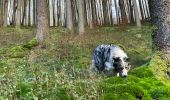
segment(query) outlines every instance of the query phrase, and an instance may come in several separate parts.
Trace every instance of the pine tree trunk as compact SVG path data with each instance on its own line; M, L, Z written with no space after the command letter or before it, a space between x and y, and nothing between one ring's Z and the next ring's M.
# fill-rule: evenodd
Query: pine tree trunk
M31 26L31 0L29 0L28 3L29 3L28 6L29 6L28 13L28 26Z
M8 0L3 0L4 4L3 2L3 27L7 27L7 20L8 8Z
M21 0L17 0L17 5L16 14L17 14L16 17L17 15L16 20L16 27L20 27L21 15Z
M26 0L23 0L22 4L23 8L23 12L22 16L21 25L25 25L26 15Z
M102 0L103 13L104 17L104 22L107 26L109 24L109 20L108 9L108 5L107 4L108 0Z
M127 16L125 9L125 7L124 0L119 0L119 5L121 14L122 24L125 25L128 23Z
M72 17L72 13L71 0L66 0L66 26L69 30L71 33L73 30L73 24Z
M49 27L48 22L47 11L47 7L46 0L37 0L37 4L36 2L37 6L37 18L36 22L37 20L36 33L36 38L40 45L43 44L44 44L45 41L49 39Z
M142 4L141 0L139 0L139 6L141 14L142 20L144 20L144 15L143 12L144 14L144 9L142 8Z
M153 24L157 27L157 31L156 29L154 36L153 34L153 41L155 45L156 48L162 51L168 52L170 55L170 1L168 0L150 0L150 6L151 20Z
M129 13L130 19L130 23L134 23L135 21L134 20L133 9L134 11L132 4L132 0L129 0L130 12Z
M141 22L139 16L139 10L138 9L136 0L133 0L134 6L135 18L137 27L141 27Z
M78 12L78 18L79 16L78 20L79 18L78 23L78 33L80 34L84 34L85 31L84 26L84 13L83 6L82 6L84 2L82 1L84 0L77 0Z
M2 25L3 21L2 23L3 19L3 7L2 0L0 0L0 26L2 26Z
M97 21L96 8L96 4L95 0L91 0L91 4L92 14L92 19L93 25L96 25Z
M36 0L33 0L33 25L37 24L36 23Z

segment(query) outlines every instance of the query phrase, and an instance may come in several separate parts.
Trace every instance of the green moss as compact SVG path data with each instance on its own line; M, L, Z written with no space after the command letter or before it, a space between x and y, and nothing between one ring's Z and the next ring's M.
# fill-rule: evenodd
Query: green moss
M170 88L160 87L155 89L151 92L151 94L152 98L160 100L169 100L170 99L169 95L170 97Z
M36 39L34 38L24 44L23 45L24 48L31 49L36 46L38 45L38 43Z
M18 45L19 46L15 46L9 49L10 50L6 52L6 55L10 56L8 57L16 58L20 58L24 57L27 53L27 49L23 48L22 46Z
M130 73L128 74L133 75L140 78L152 77L153 75L153 74L149 67L148 68L148 64L146 64L142 66L134 69L130 71Z
M134 98L131 94L124 92L126 93L118 94L110 93L106 93L102 96L104 97L101 97L101 100L136 100L136 98Z

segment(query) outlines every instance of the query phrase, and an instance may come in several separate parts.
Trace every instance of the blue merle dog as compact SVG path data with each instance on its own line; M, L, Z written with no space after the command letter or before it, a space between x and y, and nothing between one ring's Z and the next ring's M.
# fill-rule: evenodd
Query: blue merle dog
M119 47L115 45L107 45L103 44L101 45L100 45L94 50L92 60L92 68L93 72L94 70L99 72L103 72L105 75L110 76L116 75L119 76L126 77L128 74L128 72L131 66L129 63L129 59L126 53Z

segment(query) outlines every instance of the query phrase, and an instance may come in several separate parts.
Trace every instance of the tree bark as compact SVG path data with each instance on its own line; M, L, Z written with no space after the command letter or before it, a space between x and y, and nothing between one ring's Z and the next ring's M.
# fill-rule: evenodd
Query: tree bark
M144 9L142 8L142 4L141 0L139 0L139 6L141 14L141 17L143 21L145 19L144 14Z
M127 15L125 9L125 7L124 0L119 0L119 5L121 14L122 24L125 25L128 23Z
M92 14L92 21L93 23L91 24L96 25L97 24L97 20L96 9L96 0L91 0L91 4Z
M28 26L31 26L31 0L29 0L28 3Z
M3 19L3 7L2 0L0 0L0 26L2 26L2 25L3 21L2 23Z
M109 24L109 20L108 9L108 4L107 6L108 0L102 0L103 13L104 17L104 22L107 26Z
M36 33L36 38L38 42L41 46L42 43L43 45L45 41L49 39L50 35L49 37L49 30L48 19L47 14L47 10L46 6L47 8L46 0L37 0L37 4L36 2L37 6L37 18L36 22L37 20Z
M137 27L141 27L141 22L139 16L139 10L138 9L136 0L133 0L134 6L135 18Z
M17 4L16 15L17 13L16 17L17 15L16 20L16 27L20 27L20 22L21 24L20 20L21 22L21 0L17 0Z
M129 0L129 7L130 7L129 11L130 23L134 23L135 21L134 22L134 17L133 13L134 9L133 10L134 7L132 5L132 0Z
M156 49L167 52L170 54L170 1L168 0L150 0L149 5L150 3L150 8L151 18L152 24L154 24L157 28L157 29L154 34L153 37L154 48L155 46L156 48Z
M84 13L83 6L82 6L84 2L82 1L84 0L77 0L78 12L78 18L79 16L78 21L78 33L80 34L84 34L85 31L84 26Z
M26 3L27 5L26 0L23 0L22 5L23 12L22 16L21 25L25 25L26 15Z
M72 13L71 0L66 0L66 27L70 30L68 31L73 32L73 24L72 17Z
M3 27L7 27L7 20L8 8L8 0L3 0L4 4L3 2Z

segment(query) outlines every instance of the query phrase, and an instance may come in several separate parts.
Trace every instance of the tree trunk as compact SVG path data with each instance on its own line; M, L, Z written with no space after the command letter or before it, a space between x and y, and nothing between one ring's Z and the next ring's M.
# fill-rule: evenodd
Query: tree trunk
M20 27L21 15L21 0L17 0L17 5L16 14L17 14L16 17L17 15L16 20L16 27Z
M108 11L108 7L107 2L108 4L108 0L102 0L103 13L104 17L104 23L107 25L109 25L109 18Z
M83 2L82 5L82 7L84 11L83 10L84 14L84 25L87 26L88 25L87 18L88 17L87 14L88 13L86 7L87 4L86 4L85 0L81 1Z
M31 0L29 0L28 3L28 26L31 26Z
M144 14L144 9L142 8L142 4L141 0L139 0L139 6L141 14L141 17L143 21L145 19Z
M121 14L122 24L125 25L128 23L127 16L125 9L125 7L124 0L119 0L119 5Z
M96 4L95 0L91 0L91 5L92 13L92 17L93 25L96 25L97 21L96 8Z
M8 0L3 0L4 4L3 2L3 27L7 27L7 20L8 8Z
M23 0L22 4L23 14L22 13L23 17L22 15L21 25L25 25L26 15L26 3L27 5L26 0Z
M119 24L120 23L119 18L119 14L118 9L117 2L118 1L114 0L115 11L116 17L116 23Z
M134 23L134 17L133 12L134 10L132 4L132 0L129 0L130 11L129 9L130 13L129 11L130 23Z
M135 18L137 27L141 27L141 22L139 16L139 10L138 9L136 0L133 0L134 6Z
M71 0L66 0L66 27L70 30L68 31L73 32L73 24L72 17L72 13Z
M33 0L33 25L37 24L36 23L36 0Z
M153 34L153 42L155 45L156 49L167 52L170 54L170 4L169 0L150 0L150 6L151 20L153 24L157 27L157 31L156 29L154 36Z
M78 18L79 16L78 20L79 18L78 23L78 33L80 34L84 34L85 31L84 26L84 13L83 6L82 6L84 2L82 1L84 0L77 0L78 12Z
M47 10L46 6L47 8L46 0L37 0L37 4L36 2L37 6L37 18L36 22L37 20L36 33L36 38L38 42L41 46L42 43L43 45L45 41L49 39L49 32L48 19L47 14Z
M2 0L0 0L0 26L2 26L2 25L3 21L2 23L3 19L3 7Z

